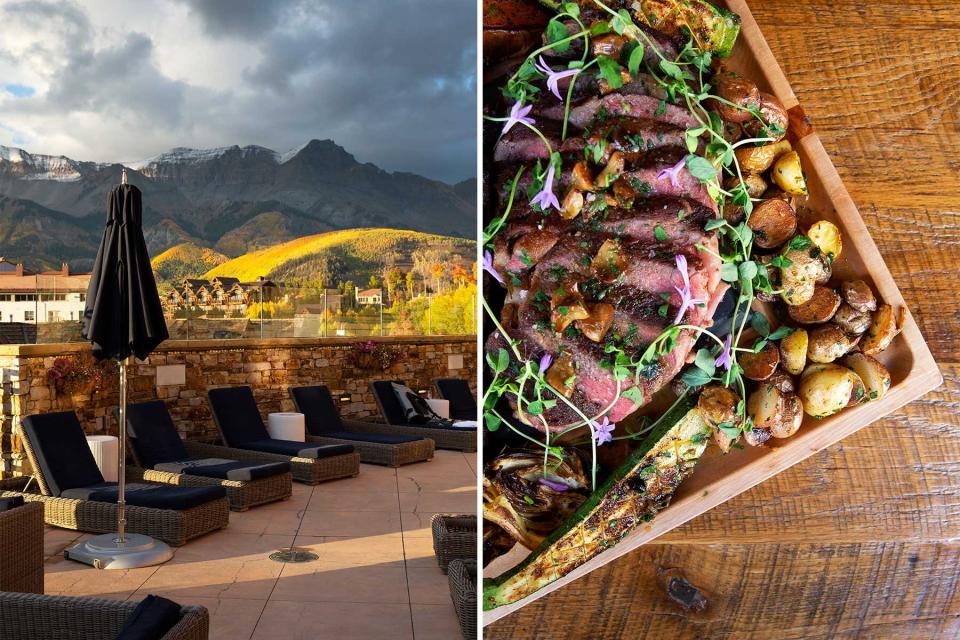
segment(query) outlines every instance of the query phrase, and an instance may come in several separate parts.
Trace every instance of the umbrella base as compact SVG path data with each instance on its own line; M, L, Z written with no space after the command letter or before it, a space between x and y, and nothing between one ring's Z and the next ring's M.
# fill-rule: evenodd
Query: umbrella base
M126 534L124 543L117 543L117 533L111 533L97 536L64 551L65 558L87 564L99 569L127 569L151 566L164 563L173 557L173 551L167 544L141 534Z

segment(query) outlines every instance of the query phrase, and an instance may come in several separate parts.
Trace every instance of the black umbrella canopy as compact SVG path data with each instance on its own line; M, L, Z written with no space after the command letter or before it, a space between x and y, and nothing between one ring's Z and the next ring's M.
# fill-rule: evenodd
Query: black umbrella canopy
M142 359L169 336L142 230L142 199L140 190L135 186L123 183L112 190L108 199L108 218L96 259L88 290L81 335L93 343L93 355L98 359L122 360L132 355Z

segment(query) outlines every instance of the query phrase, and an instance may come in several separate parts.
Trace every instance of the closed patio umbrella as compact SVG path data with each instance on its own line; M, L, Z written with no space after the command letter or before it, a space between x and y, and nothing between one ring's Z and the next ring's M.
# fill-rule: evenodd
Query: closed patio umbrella
M173 555L167 545L144 535L125 533L125 461L127 385L127 363L130 356L145 358L169 336L141 226L142 216L142 194L136 186L128 184L127 173L124 168L121 183L112 190L108 199L108 216L88 289L81 333L93 346L93 355L100 360L108 359L117 360L119 368L118 532L95 537L67 551L67 557L101 568L121 569L146 566L164 562Z

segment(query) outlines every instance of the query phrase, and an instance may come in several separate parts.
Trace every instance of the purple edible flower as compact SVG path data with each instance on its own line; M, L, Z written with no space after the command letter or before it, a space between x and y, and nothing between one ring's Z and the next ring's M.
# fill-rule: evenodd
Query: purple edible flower
M504 280L497 271L493 268L493 258L491 252L488 250L484 252L481 264L482 268L486 271L496 280L500 283L504 285Z
M686 257L678 253L676 256L676 263L683 280L683 287L674 287L681 297L681 303L673 324L680 324L683 317L687 310L692 308L698 304L704 304L704 300L693 298L690 288L690 284Z
M715 360L714 364L718 367L722 366L725 370L729 371L731 367L731 358L732 334L728 334L725 341L722 353Z
M598 446L613 441L612 433L614 430L616 425L610 422L608 416L604 416L602 422L591 421L591 425L595 429L594 438Z
M553 356L549 353L545 353L541 358L539 364L539 373L542 374L550 367L553 361Z
M570 488L566 484L549 480L545 478L540 478L539 481L542 484L556 491L561 492L566 491Z
M530 125L535 124L535 119L526 116L531 110L533 105L522 106L522 103L519 99L512 107L508 119L505 123L501 135L506 134L516 123L524 123Z
M544 212L551 206L559 210L560 204L552 189L552 184L554 179L555 167L551 161L542 190L530 201L531 206L539 204L541 208Z
M558 84L559 80L579 74L582 69L570 69L563 71L555 71L546 63L541 55L539 58L539 62L535 64L536 68L547 76L546 86L558 99L564 100L559 91Z
M657 175L658 180L668 177L670 178L671 185L675 188L679 188L680 184L678 178L680 172L686 165L685 157L670 168L662 169Z

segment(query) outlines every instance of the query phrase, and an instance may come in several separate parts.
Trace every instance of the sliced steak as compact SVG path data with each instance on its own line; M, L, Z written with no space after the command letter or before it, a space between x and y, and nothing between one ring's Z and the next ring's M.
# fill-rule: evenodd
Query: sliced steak
M653 120L685 129L690 129L699 126L698 122L686 109L647 95L634 95L618 93L612 93L605 96L592 98L582 102L570 111L569 124L583 130L608 117L627 117Z

